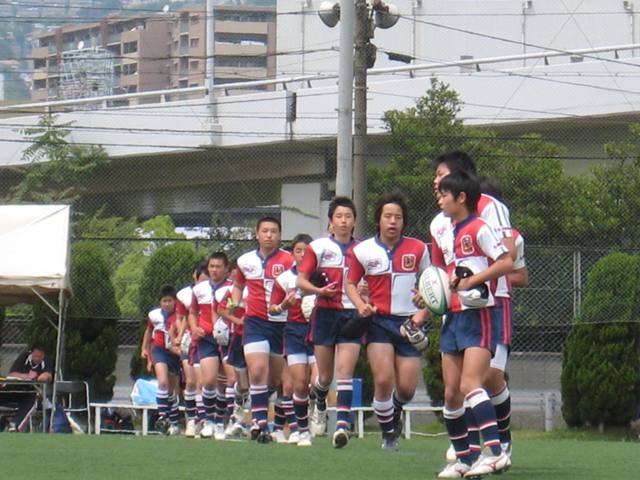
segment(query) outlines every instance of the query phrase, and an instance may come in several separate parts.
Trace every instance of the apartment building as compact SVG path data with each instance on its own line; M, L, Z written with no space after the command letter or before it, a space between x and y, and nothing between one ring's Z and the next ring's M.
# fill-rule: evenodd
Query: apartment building
M193 7L175 12L134 17L107 17L101 21L88 24L62 26L53 31L34 33L32 55L33 60L32 101L54 100L73 97L92 96L93 92L103 91L106 84L113 94L128 93L204 85L206 65L206 13L203 7ZM227 83L268 78L276 74L276 8L239 5L215 7L215 58L214 83ZM78 78L84 80L89 70L95 79L94 85L80 86L74 90L68 90L70 69L79 72ZM103 59L105 51L112 58L102 64L93 61L98 50ZM144 102L154 102L160 99L148 98ZM102 67L103 75L96 74Z
M214 8L214 84L227 84L275 77L276 72L276 12L274 7L265 7L246 5L221 5ZM191 8L178 11L172 26L171 65L171 88L177 88L204 85L206 64L206 14L204 8Z

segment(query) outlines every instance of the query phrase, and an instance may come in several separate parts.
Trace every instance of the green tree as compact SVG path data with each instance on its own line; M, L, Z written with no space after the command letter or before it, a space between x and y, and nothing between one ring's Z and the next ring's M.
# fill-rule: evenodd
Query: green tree
M70 275L73 292L67 311L64 351L64 363L63 370L65 378L86 380L89 384L93 399L108 400L112 398L115 379L114 373L117 357L117 342L116 323L120 313L116 302L114 289L110 277L108 253L100 244L88 241L79 241L72 246ZM43 343L48 352L55 352L56 329L52 325L58 322L55 314L44 305L34 306L34 318L27 326L27 338L30 343L36 341Z
M22 160L26 165L15 168L23 175L21 181L10 189L9 202L26 202L31 201L47 203L61 202L66 203L74 202L87 188L88 181L95 173L97 168L108 163L109 159L103 147L91 145L74 145L67 141L72 123L57 124L57 116L49 114L40 117L36 127L24 129L20 131L31 144L23 151Z
M138 295L138 308L144 318L139 328L138 345L130 361L130 375L135 380L145 373L146 364L140 360L140 346L143 332L146 327L146 313L158 305L158 293L163 284L173 284L177 290L191 282L190 274L193 266L200 258L193 245L189 243L175 243L159 247L149 259L144 268L142 273Z
M441 81L432 78L430 88L415 106L402 111L392 110L385 113L384 120L391 137L394 154L391 162L383 167L369 167L369 205L373 206L381 193L398 188L409 197L409 222L406 233L423 239L428 235L430 222L438 211L432 190L433 175L432 160L445 151L460 149L469 153L476 161L479 174L497 177L501 182L507 202L513 210L514 223L527 233L528 240L548 239L553 236L561 238L565 207L571 201L569 184L571 180L564 173L560 156L563 150L556 145L545 141L538 135L526 135L513 139L501 139L494 130L466 127L457 116L462 106L458 94ZM549 212L548 205L555 205L553 211Z
M134 234L135 239L128 241L127 249L128 253L124 255L116 268L114 275L114 283L119 306L123 316L130 317L136 317L147 313L139 310L140 287L143 277L143 271L151 256L156 249L166 243L166 239L183 239L184 236L175 232L175 226L169 216L158 216L142 223L140 227L136 228Z
M575 320L564 347L563 358L563 368L561 377L563 402L562 411L568 426L592 425L601 427L619 425L626 426L635 415L640 395L640 359L638 355L638 343L640 339L640 329L637 323L640 297L636 279L640 273L640 261L637 257L622 253L613 253L599 260L590 271L587 279L581 315Z

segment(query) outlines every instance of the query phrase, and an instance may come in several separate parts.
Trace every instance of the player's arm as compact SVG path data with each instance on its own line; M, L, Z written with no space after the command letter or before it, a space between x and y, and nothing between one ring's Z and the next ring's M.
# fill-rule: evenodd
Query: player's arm
M194 295L192 299L191 306L189 310L188 319L190 330L194 338L198 339L204 337L205 333L203 329L198 325L198 319L199 311L198 304Z
M151 351L150 346L151 341L152 329L150 325L147 325L142 339L141 346L141 358L149 359L151 355Z
M352 249L348 252L346 261L348 268L348 276L346 280L345 291L348 297L357 309L360 316L365 317L373 315L377 310L374 306L364 300L358 290L358 284L364 275L364 269Z
M514 270L508 274L508 278L512 286L517 287L524 287L528 285L529 281L529 274L526 266L521 268Z
M278 280L276 279L271 295L269 306L269 313L275 315L279 315L292 306L295 301L295 289L287 293Z
M317 269L318 265L316 253L311 245L307 245L302 263L300 266L296 281L296 287L301 289L306 294L313 294L325 297L333 297L337 292L336 283L331 283L322 287L315 286L310 280L311 276Z

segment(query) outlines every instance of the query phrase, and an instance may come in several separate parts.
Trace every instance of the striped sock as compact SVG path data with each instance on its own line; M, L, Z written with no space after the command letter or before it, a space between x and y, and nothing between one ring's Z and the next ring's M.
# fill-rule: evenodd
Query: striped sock
M185 411L186 417L188 420L196 418L197 414L196 395L196 391L186 390L184 391Z
M294 406L292 398L288 396L284 396L286 397L282 397L281 402L289 429L290 432L294 432L298 430L298 426L295 414Z
M203 398L201 392L200 394L196 394L196 400L197 416L198 420L203 421L206 419L206 407L205 409Z
M218 424L224 424L225 417L227 410L226 387L226 375L219 374L217 378L217 393L215 409L215 422Z
M268 426L268 411L269 393L267 385L251 385L250 388L251 405L252 419L258 425L262 431L266 431Z
M468 434L465 416L465 408L463 407L456 410L450 410L445 406L443 410L443 415L449 438L455 450L457 458L462 462L468 465L472 464L470 456L470 450L468 440Z
M511 407L511 401L509 389L505 383L504 388L497 394L491 397L491 402L495 409L498 429L501 443L510 443L511 441L510 423Z
M329 386L325 386L320 384L318 378L316 378L312 386L312 390L316 398L316 408L321 411L325 411L327 407L326 400L329 390Z
M215 421L216 403L217 393L215 389L210 390L206 387L203 386L202 391L203 404L205 409L205 419L209 421Z
M378 420L381 430L383 434L388 433L393 433L395 429L395 425L393 419L393 402L391 398L382 401L374 398L373 403L374 410Z
M342 429L349 430L351 425L351 406L353 395L353 381L350 377L349 379L337 379L337 391L336 408L337 412L336 423L336 429Z
M401 419L403 408L411 399L407 400L401 399L396 391L394 389L392 397L394 410L394 421L396 426L398 426Z
M494 456L501 455L501 449L499 435L496 418L495 410L486 391L481 387L470 392L466 395L465 400L472 411L484 441L484 446L489 448Z
M169 395L168 390L164 389L158 388L156 394L156 401L158 408L158 414L160 418L168 419L169 415L170 406L169 401Z
M174 392L168 397L169 409L169 419L170 423L175 425L179 423L179 401L177 396Z
M225 392L227 407L226 417L230 419L233 414L235 395L235 390L233 385L227 385Z
M308 417L309 397L301 398L294 394L293 397L293 404L298 428L300 432L305 432L309 430L308 423Z
M276 399L274 406L274 431L283 431L286 421L286 415L283 403L284 397L280 397Z
M465 407L465 419L467 427L468 437L468 443L470 451L470 458L472 463L476 461L479 456L481 452L480 433L477 422L473 414L473 412L470 407Z

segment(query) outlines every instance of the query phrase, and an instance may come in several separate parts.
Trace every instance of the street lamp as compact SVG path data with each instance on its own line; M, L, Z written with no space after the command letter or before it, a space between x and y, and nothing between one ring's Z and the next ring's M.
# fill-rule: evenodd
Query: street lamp
M398 8L381 0L371 0L370 4L363 0L341 0L339 4L326 1L321 4L318 13L324 24L330 27L335 27L341 19L338 107L338 137L336 179L336 195L352 196L358 212L355 230L357 235L364 235L366 228L366 187L366 167L365 163L367 124L366 120L367 108L366 94L367 90L367 68L373 67L376 59L376 48L371 41L376 27L385 29L390 28L396 24L400 16ZM351 127L351 114L352 104L354 109L353 138Z

